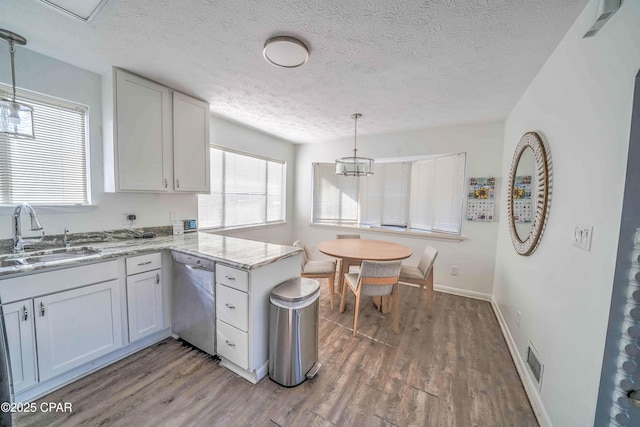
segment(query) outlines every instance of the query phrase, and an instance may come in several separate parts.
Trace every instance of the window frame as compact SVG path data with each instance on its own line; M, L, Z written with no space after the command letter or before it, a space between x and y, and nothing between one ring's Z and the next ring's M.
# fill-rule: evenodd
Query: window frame
M420 161L431 160L439 158L463 155L462 166L461 188L459 204L460 208L460 213L459 232L450 232L443 230L434 230L415 228L410 228L410 222L411 200L409 195L407 218L407 227L388 225L375 225L363 224L361 221L361 195L359 189L358 196L358 219L357 223L341 223L339 220L334 222L325 221L321 222L316 221L314 217L315 213L314 207L316 203L314 199L315 194L316 174L315 169L317 164L322 164L325 162L312 162L312 168L311 191L310 226L314 227L338 229L347 229L410 236L431 237L440 239L461 241L466 239L462 236L462 229L464 221L464 205L465 197L464 184L466 181L466 164L467 152L459 152L439 155L425 156L411 156L388 159L377 159L378 164L395 163L411 163L411 171L414 165ZM409 185L411 188L411 176L409 179ZM350 179L360 179L352 177ZM410 188L409 193L412 192Z
M269 199L268 186L268 165L266 165L264 177L265 185L265 221L261 223L246 224L216 227L217 226L200 226L200 201L198 197L198 216L199 229L203 230L220 231L232 230L272 226L285 224L287 219L287 161L277 159L213 144L209 144L209 150L214 149L221 151L223 153L230 153L272 163L280 164L282 168L281 201L282 211L281 219L272 221L267 221L268 209L266 205ZM224 156L222 162L222 174L221 179L223 191L221 211L222 211L222 221L224 225L225 211L226 211L225 186L227 178L225 172L226 167ZM197 196L210 196L214 185L212 178L210 193L206 194L200 194ZM211 150L208 154L211 155Z
M88 207L95 207L92 186L91 147L91 110L89 105L79 102L62 98L56 96L21 88L16 88L16 100L23 102L28 105L32 105L33 102L45 104L51 107L55 107L84 112L84 141L85 187L86 203L62 204L64 203L38 203L27 200L13 201L8 203L0 202L0 211L15 207L19 203L25 202L35 207L41 208L45 208L43 212L49 212L71 211ZM0 96L12 98L13 88L5 83L0 82ZM29 137L12 137L21 140L31 140Z

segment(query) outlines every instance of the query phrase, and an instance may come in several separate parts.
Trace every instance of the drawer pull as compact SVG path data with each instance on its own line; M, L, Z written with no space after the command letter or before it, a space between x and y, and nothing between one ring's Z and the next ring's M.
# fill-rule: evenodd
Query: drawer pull
M26 307L26 305L24 305L23 308L23 320L26 321L28 320L28 311Z
M44 317L45 311L45 307L43 303L44 302L40 302L40 311L41 317Z
M236 279L235 277L226 275L225 277L226 279L231 281L235 281Z
M168 186L168 182L166 178L164 178L164 187L167 188Z
M227 345L231 347L235 347L237 345L233 343L228 340L225 340Z
M139 263L136 265L140 266L147 265L152 263L152 261L147 261L145 262Z
M225 306L230 309L236 309L236 307L234 305L227 303L226 302Z
M155 283L158 284L160 283L160 277L159 273L157 274L156 275L156 279Z
M177 184L176 188L179 188L180 186L180 184L179 179L176 179L176 184Z

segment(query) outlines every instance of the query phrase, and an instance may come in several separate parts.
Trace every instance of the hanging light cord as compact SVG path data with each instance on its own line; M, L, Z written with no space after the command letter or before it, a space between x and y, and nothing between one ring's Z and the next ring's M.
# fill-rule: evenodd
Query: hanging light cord
M354 164L357 157L357 150L356 146L357 142L357 124L358 118L362 115L358 113L354 114L351 117L355 119L354 130L354 154L353 159L354 157Z
M15 69L14 58L15 50L14 41L12 40L8 40L9 44L10 57L11 65L12 83L13 97L13 101L15 104L16 96L15 75Z

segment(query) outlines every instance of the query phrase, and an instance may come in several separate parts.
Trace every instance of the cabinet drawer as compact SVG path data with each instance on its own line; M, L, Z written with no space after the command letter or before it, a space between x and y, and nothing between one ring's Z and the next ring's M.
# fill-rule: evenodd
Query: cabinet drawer
M216 308L217 318L243 331L248 331L248 294L220 284L216 284Z
M245 370L249 368L248 363L248 333L242 331L220 320L217 320L217 345L216 343L217 352L220 356L232 362Z
M148 254L132 257L126 259L126 274L131 275L153 270L161 268L161 252L156 253Z
M216 282L226 285L233 288L244 292L248 292L248 272L220 264L216 264Z

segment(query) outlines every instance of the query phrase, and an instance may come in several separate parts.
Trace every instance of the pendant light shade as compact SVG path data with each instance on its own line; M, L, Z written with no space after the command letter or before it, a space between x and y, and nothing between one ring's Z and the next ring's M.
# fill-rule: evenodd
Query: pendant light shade
M0 29L0 37L8 42L10 55L12 82L12 98L8 98L4 97L0 99L0 133L3 133L15 136L20 136L34 138L33 121L33 108L25 104L16 101L14 56L15 52L15 44L26 45L26 39L19 35L8 30Z
M340 158L336 160L336 174L340 174L346 176L356 176L356 177L372 175L373 174L374 160L370 158L360 157L357 156L357 149L356 145L357 139L357 121L363 114L356 113L351 116L355 121L354 132L354 143L353 156Z

